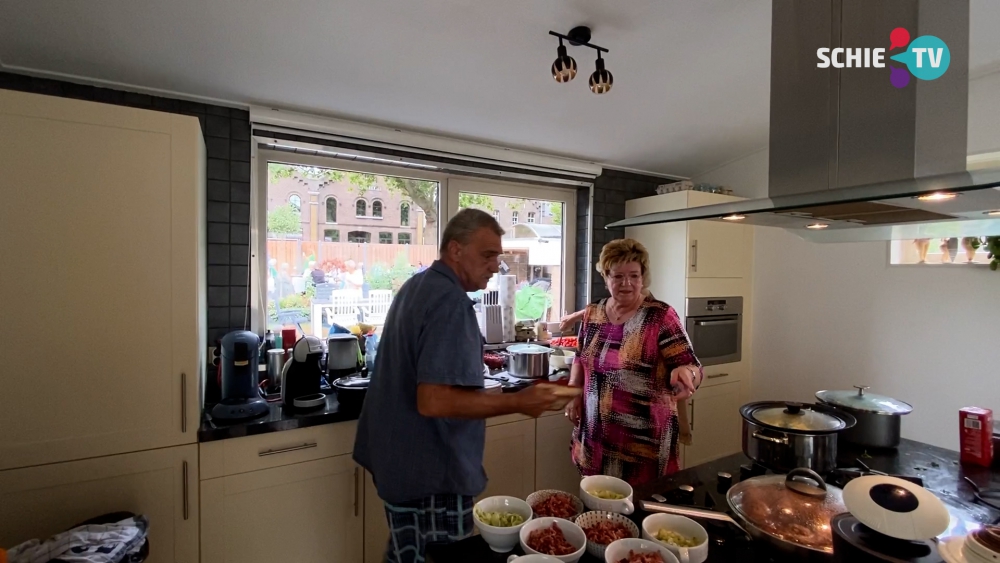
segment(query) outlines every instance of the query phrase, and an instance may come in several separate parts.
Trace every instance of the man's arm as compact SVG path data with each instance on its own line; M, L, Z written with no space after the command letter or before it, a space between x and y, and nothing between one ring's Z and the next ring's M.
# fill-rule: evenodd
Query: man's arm
M443 384L419 383L417 390L418 411L422 416L446 418L481 419L509 414L518 413L536 417L552 407L559 399L550 387L534 385L520 392L505 394L492 394L469 388Z

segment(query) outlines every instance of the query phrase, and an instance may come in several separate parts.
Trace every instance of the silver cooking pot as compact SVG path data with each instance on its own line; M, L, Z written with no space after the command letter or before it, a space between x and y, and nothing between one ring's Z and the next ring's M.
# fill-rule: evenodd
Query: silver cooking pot
M516 344L508 347L505 353L508 357L508 373L513 376L523 378L541 378L550 376L549 357L553 350L549 348L535 344Z
M844 442L871 448L896 448L900 441L902 416L910 413L914 408L907 403L888 397L871 393L865 393L867 386L854 386L857 391L848 391L824 390L816 393L816 397L821 403L846 412L856 418L857 424L841 433L840 439Z
M745 455L759 464L776 472L788 472L796 468L807 468L820 473L827 473L836 467L838 433L854 426L857 420L849 413L821 405L774 401L765 401L746 404L740 410L743 421L742 447Z

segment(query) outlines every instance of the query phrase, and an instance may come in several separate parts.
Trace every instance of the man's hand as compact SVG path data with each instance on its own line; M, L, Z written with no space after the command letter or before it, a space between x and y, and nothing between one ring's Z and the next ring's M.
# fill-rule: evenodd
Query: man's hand
M555 394L553 386L541 385L533 385L513 395L517 398L517 412L536 418L546 411L554 408L563 399Z

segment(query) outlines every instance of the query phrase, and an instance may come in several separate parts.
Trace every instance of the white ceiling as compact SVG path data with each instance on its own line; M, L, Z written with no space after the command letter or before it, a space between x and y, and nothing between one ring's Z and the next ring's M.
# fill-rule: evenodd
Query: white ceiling
M0 60L6 68L75 76L238 103L260 103L584 158L620 167L690 176L765 147L768 128L770 0L627 0L502 0L356 0L341 3L318 0L99 0L0 0ZM569 84L556 84L548 73L557 43L548 30L565 31L580 23L594 28L593 42L610 49L606 66L616 77L612 92L598 97L587 89L587 77L593 69L593 50L570 46L582 74ZM1000 2L993 0L972 0L972 72L1000 71Z

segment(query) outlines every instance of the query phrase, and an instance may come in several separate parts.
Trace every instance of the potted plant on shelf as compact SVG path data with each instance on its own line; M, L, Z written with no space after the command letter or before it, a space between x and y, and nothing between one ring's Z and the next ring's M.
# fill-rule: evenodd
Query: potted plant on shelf
M985 248L988 253L988 256L991 260L989 266L991 270L996 271L1000 268L1000 236L990 236L985 238Z

